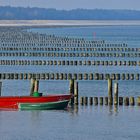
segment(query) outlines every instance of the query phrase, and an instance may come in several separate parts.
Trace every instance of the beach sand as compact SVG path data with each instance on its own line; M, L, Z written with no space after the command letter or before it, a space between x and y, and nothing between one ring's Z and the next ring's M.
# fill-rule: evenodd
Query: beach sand
M11 27L18 26L90 26L105 25L103 26L108 25L140 25L140 20L0 20L0 26L13 26Z

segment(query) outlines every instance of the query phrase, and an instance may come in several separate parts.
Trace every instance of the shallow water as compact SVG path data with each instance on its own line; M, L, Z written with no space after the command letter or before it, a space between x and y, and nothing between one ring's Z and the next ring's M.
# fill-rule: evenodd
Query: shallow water
M140 108L136 106L134 107L124 107L126 106L115 108L114 106L110 107L104 106L80 106L66 110L36 111L0 111L0 140L45 140L43 139L52 140L107 140L139 140L140 136L139 128L140 124ZM29 31L51 34L55 34L60 36L79 37L84 37L88 39L93 39L93 32L96 32L96 39L104 39L108 42L123 42L127 43L131 47L139 47L140 43L140 26L95 26L91 27L72 27L40 29L29 29ZM108 67L101 66L97 67L93 66L71 66L67 67L63 66L54 66L56 67L48 66L1 66L1 72L66 72L64 73L73 72L84 72L93 73L99 72L106 73L104 72L124 73L128 72L133 73L137 72L138 74L140 69L139 66L135 67L129 66L131 67L120 67L106 66ZM79 96L107 96L107 81L79 81ZM17 80L5 81L3 80L2 94L7 96L8 95L28 95L29 91L30 81L23 80L15 81ZM68 93L69 87L69 81L53 81L40 81L40 92L43 92L43 94ZM136 97L140 95L140 81L119 81L119 95L124 96L132 96ZM43 59L41 58L29 58L32 59ZM101 58L91 58L97 60ZM74 60L76 58L70 58ZM81 59L86 59L84 58L78 58Z
M30 140L32 139L37 140L41 140L45 139L52 140L56 139L59 140L75 140L73 139L84 140L86 139L91 140L102 140L106 139L113 140L111 139L119 140L117 139L123 140L127 139L128 140L135 139L133 140L138 140L140 135L139 132L139 123L140 119L139 114L140 108L136 107L118 107L118 111L116 108L102 107L81 107L81 106L77 109L71 109L67 111L10 111L0 111L0 130L1 140Z

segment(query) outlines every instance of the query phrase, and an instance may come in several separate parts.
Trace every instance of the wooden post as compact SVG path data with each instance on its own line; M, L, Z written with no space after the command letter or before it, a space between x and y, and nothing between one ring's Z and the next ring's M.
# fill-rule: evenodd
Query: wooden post
M94 105L98 105L98 97L94 97Z
M135 101L134 97L130 97L130 105L133 106L135 105Z
M90 97L89 100L89 104L92 105L93 105L93 97Z
M137 105L140 106L140 97L138 97L137 100Z
M103 105L103 97L99 97L100 101L100 105Z
M124 97L124 104L125 106L129 106L129 97Z
M108 78L108 103L109 105L113 105L113 101L112 90L112 79Z
M2 86L2 82L0 82L0 95L1 97L1 92Z
M118 83L114 83L114 105L118 105Z
M74 104L78 105L78 82L75 81L74 84Z
M71 105L75 104L74 103L74 79L72 79L70 80L69 91L72 96L70 102Z
M36 80L32 78L31 81L30 92L30 96L32 96L34 91L35 81Z
M105 97L104 100L104 104L107 105L108 105L108 97Z
M37 80L35 80L34 87L34 92L38 92L39 88L39 81Z
M119 97L119 105L123 105L123 97Z

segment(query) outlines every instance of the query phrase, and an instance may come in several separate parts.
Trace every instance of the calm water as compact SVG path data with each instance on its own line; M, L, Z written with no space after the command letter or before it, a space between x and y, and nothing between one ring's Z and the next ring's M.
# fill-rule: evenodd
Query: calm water
M112 140L140 140L140 107L126 107L110 108L105 106L101 107L96 107L92 106L83 107L79 105L79 107L71 108L67 110L59 111L53 110L55 111L0 111L0 140L45 140L43 139L52 140L107 140L105 139ZM55 28L31 29L28 31L50 34L55 34L59 36L79 37L83 37L89 39L103 39L109 42L122 42L126 43L131 47L139 47L140 43L140 26L96 26L94 27L73 27ZM139 73L140 67L121 67L117 68L112 66L103 67L103 66L98 67L92 66L79 66L77 67L73 66L69 67L59 66L44 66L46 67L38 66L26 66L22 67L12 66L1 66L1 72L47 72L81 72L107 72L112 72L116 73L127 72L133 73L135 72ZM79 81L79 94L82 96L107 96L107 81ZM3 81L2 94L7 95L29 95L29 89L30 81L15 81ZM40 92L53 94L54 93L67 93L69 85L68 81L40 81ZM136 97L140 95L140 81L119 81L119 94L125 96L134 96ZM100 58L89 58L92 60L100 60ZM47 58L30 58L33 59L49 59ZM96 32L96 37L92 37L94 32ZM76 58L70 58L74 60Z
M139 111L140 113L140 108L134 107L135 108L127 107L121 108L119 106L118 111L114 108L102 107L81 107L77 110L75 109L68 111L18 111L14 112L2 111L0 113L0 128L1 140L44 140L44 139L51 140L76 140L74 139L81 140L107 140L105 139L113 140L111 139L118 140L139 140L140 135L139 130L139 124L140 118Z

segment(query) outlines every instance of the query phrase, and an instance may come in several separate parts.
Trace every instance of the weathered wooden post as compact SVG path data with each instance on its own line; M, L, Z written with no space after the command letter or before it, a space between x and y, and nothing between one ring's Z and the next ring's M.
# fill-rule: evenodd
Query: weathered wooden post
M123 97L119 97L119 105L123 105Z
M108 78L108 103L109 105L113 105L113 101L112 90L112 79Z
M70 79L69 91L72 96L70 102L71 105L75 104L74 103L74 79Z
M124 104L125 106L129 106L129 97L124 97Z
M1 92L2 86L2 82L0 80L0 95L1 97Z
M135 105L135 101L134 97L130 97L130 105L133 106Z
M103 97L99 97L100 105L103 105Z
M90 97L89 100L89 104L92 105L93 105L93 97Z
M94 97L94 105L98 105L98 97Z
M76 80L74 83L74 104L77 105L78 105L78 82Z
M31 81L30 92L30 96L32 96L34 91L35 81L36 80L32 78Z
M137 97L137 105L140 106L140 97Z
M107 105L108 105L108 97L105 97L104 100L104 104Z
M35 80L34 88L34 92L38 92L39 88L39 80Z
M118 105L118 83L114 83L114 105Z

